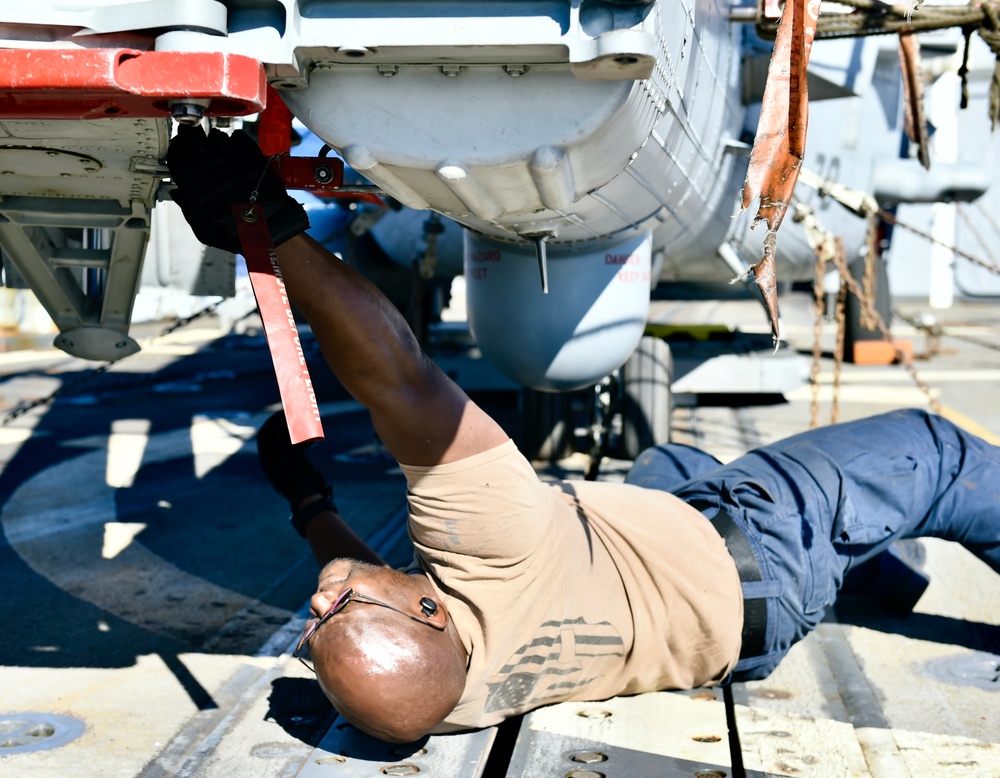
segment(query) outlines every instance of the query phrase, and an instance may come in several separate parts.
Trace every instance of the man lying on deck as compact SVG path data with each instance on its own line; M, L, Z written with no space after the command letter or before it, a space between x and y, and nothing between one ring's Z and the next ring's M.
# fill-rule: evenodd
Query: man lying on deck
M346 389L369 410L375 431L405 472L415 564L405 572L391 569L355 535L336 511L328 488L300 446L291 446L281 414L262 427L257 444L266 475L291 504L293 525L308 541L322 567L309 624L295 653L312 667L331 704L358 728L387 741L408 742L427 734L483 727L545 704L764 678L793 645L817 625L850 570L883 552L898 538L930 536L958 541L1000 573L1000 450L924 411L902 411L803 433L721 466L694 448L668 444L640 454L625 484L576 481L544 485L498 424L424 355L402 317L377 288L305 234L309 222L248 136L181 127L167 157L178 200L198 239L217 248L240 252L230 204L247 201L255 189L272 231L286 291L306 317L331 369Z

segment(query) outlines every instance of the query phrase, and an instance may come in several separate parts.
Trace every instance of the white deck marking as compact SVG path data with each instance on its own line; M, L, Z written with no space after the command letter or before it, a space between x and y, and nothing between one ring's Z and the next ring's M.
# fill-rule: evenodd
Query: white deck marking
M927 396L916 386L842 385L839 391L840 403L853 403L890 406L895 408L902 407L924 407L927 403ZM784 393L785 398L790 402L808 402L812 395L812 387L807 385ZM820 385L818 394L821 402L832 402L834 389L831 385ZM935 398L940 396L940 389L932 388L931 393Z
M0 427L0 445L15 445L20 444L29 439L32 435L33 430L29 429L5 427Z
M117 523L115 487L108 483L110 438L96 436L67 443L92 449L34 474L11 495L0 513L0 524L11 547L32 570L74 596L152 632L183 640L203 641L206 633L230 622L288 618L292 614L186 572L145 548L136 538L145 525ZM197 416L191 429L179 429L145 438L140 467L180 459L203 457L199 477L237 452L253 452L252 436L270 413L245 417L246 426L205 414ZM321 405L323 416L357 411L361 406L352 400ZM130 461L134 461L137 441L122 437L116 447L131 448ZM116 479L129 469L122 464L110 468Z
M234 455L257 433L257 427L238 424L220 416L194 415L190 430L195 476L200 479Z
M137 522L107 522L104 526L104 538L101 555L103 559L113 559L128 547L137 535L148 527L147 523Z
M108 440L108 450L105 480L108 486L115 488L131 487L141 464L149 435L150 419L120 419L112 422L111 434Z
M0 520L10 545L29 567L65 591L114 615L153 632L184 640L202 640L207 625L200 622L209 618L213 624L224 624L252 606L257 616L288 616L284 611L257 603L253 598L212 583L184 571L145 548L128 529L113 532L110 540L106 540L106 525L115 523L116 512L115 489L106 483L107 449L102 447L43 470L20 486L5 504ZM190 430L182 429L149 437L142 463L146 465L192 457ZM177 615L183 609L184 619Z

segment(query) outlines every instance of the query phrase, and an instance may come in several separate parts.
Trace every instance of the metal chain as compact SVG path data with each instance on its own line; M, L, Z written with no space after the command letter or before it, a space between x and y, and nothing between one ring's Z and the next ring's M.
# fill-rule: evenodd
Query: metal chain
M1000 266L990 264L963 251L955 246L946 243L936 238L931 235L903 222L898 221L894 215L887 211L880 209L877 213L879 217L891 224L897 226L921 237L936 245L938 245L950 250L957 256L961 257L995 274L1000 275Z
M987 221L997 235L1000 235L1000 226L989 210L985 208L982 202L982 199L978 199L973 203L976 209Z
M813 398L811 410L811 429L819 426L819 362L821 354L823 279L826 263L831 262L839 268L846 265L846 253L842 239L834 236L827 230L821 227L812 208L796 200L793 204L793 219L803 224L810 244L817 256L814 284L814 309L815 313L812 380L813 384ZM836 299L835 316L837 329L834 350L834 376L831 401L831 424L839 421L839 406L846 333L846 311L847 289L842 280Z
M841 281L841 287L838 294L836 311L837 339L834 355L834 377L831 416L834 424L839 416L839 397L841 382L841 370L844 354L846 330L846 296L847 290L858 299L863 309L868 307L868 312L883 340L891 345L896 352L897 360L904 366L916 385L925 395L932 410L941 413L940 405L932 395L929 387L921 378L910 360L902 350L897 347L885 322L851 274L848 267L842 240L833 238L830 233L819 225L813 209L797 201L794 206L794 220L804 223L810 243L817 255L817 277L823 273L822 264L830 260L837 268ZM818 419L818 400L815 414ZM814 342L814 356L818 347Z
M846 334L846 306L848 294L847 287L842 275L836 303L836 319L837 327L836 344L834 354L834 377L831 401L831 424L836 424L839 420L839 409L842 369L844 358ZM842 257L835 257L833 261L839 266L846 265L840 261Z
M869 331L873 331L875 327L875 322L869 314L869 310L873 310L877 292L876 270L878 257L877 235L878 227L876 215L868 213L866 217L867 224L865 264L863 278L863 287L866 304L861 306L860 319L860 326Z
M64 384L47 396L20 405L8 412L0 422L0 426L5 426L19 417L38 407L50 404L59 394L84 384L108 370L115 363L111 362L105 362L98 366L91 372L77 377L68 383Z
M938 325L929 325L915 316L909 316L897 310L893 310L893 316L906 322L916 329L924 331L928 337L938 338L943 337L948 337L970 343L991 350L1000 351L1000 345L969 335L961 335L948 331L944 328Z
M955 203L956 211L964 223L978 243L981 249L985 251L987 255L996 269L1000 271L1000 263L992 252L987 242L975 226L965 209L961 203Z
M929 386L922 380L912 362L902 350L896 346L886 323L882 318L878 311L873 309L871 313L876 324L877 329L885 342L892 346L896 353L897 360L902 364L913 379L916 385L927 397L931 409L938 413L942 412L938 401L932 396ZM850 273L843 258L839 257L834 260L837 265L842 281L863 305L867 304L857 283Z
M169 325L156 335L148 339L146 343L151 343L158 339L166 336L194 321L204 316L214 313L218 307L227 298L219 298L221 299L186 317L177 318Z
M819 427L819 379L822 350L821 340L822 334L822 321L825 308L825 293L823 278L827 262L843 264L845 253L843 241L824 231L821 241L814 246L817 257L813 290L814 294L814 323L813 360L811 372L812 394L810 413L810 428ZM842 282L835 301L836 337L833 355L834 359L834 377L831 402L831 423L836 423L839 418L839 403L846 334L846 287ZM813 218L813 229L818 229Z
M814 318L813 333L812 362L810 373L811 387L810 422L810 430L819 427L819 380L822 352L822 345L821 341L825 308L825 290L823 279L825 273L826 259L817 251L813 284L813 292L814 296L813 305Z
M51 404L57 397L91 381L98 376L108 371L112 366L120 363L134 354L119 359L102 363L86 374L78 376L72 380L64 384L45 397L36 399L18 406L7 413L0 422L0 426L5 426L21 416L37 408ZM197 319L214 312L221 303L223 298L196 312L186 317L176 319L159 333L146 340L147 345L166 336Z
M994 130L1000 122L1000 0L978 0L963 6L939 6L923 8L923 0L914 0L907 4L891 5L881 0L839 0L839 4L855 8L850 13L821 13L816 20L814 39L848 38L892 34L907 35L935 30L958 28L962 30L965 38L965 55L958 74L962 85L960 105L965 109L968 104L968 63L969 43L973 30L985 42L996 57L989 93L988 117ZM780 21L765 14L764 0L758 0L756 15L756 28L760 37L775 40Z
M812 396L810 411L810 429L819 427L819 385L820 363L822 352L822 322L825 306L825 290L823 279L827 262L833 262L837 254L843 254L843 242L821 227L815 217L813 209L796 200L793 203L793 220L803 224L809 243L817 256L813 286L814 298L813 360L811 372ZM837 414L839 389L839 368L843 353L842 342L842 311L840 305L842 301L842 294L838 294L836 312L838 326L836 343L834 353L836 375L833 399L834 416Z
M896 346L885 322L874 306L874 293L870 297L867 289L862 291L850 273L843 255L831 256L841 277L841 281L860 302L862 321L869 320L873 323L883 339L894 348L898 361L905 367L917 386L927 397L930 407L936 412L941 413L941 406L932 395L927 384L922 380L912 362L903 351ZM818 187L809 183L807 175L807 184L830 196L847 209L864 216L871 221L877 216L888 223L906 230L951 251L956 255L1000 276L1000 264L990 264L952 245L946 243L925 232L898 220L895 215L881 208L859 209L847 201L849 197L857 198L858 193L842 187L831 186L821 180ZM812 210L800 203L795 207L801 212L795 216L797 220L810 221L812 230L823 233L829 239L829 233L819 227ZM835 353L835 370L839 372L839 361L842 357L841 339L843 335L845 315L839 306L840 300L838 296L837 320L839 356ZM837 414L836 406L839 389L839 373L835 377L834 414ZM814 250L825 260L818 242L814 240ZM869 256L872 252L872 229L869 225ZM981 243L985 246L985 242L977 235Z
M1000 265L991 264L935 237L928 233L899 220L890 212L879 207L874 198L830 180L826 180L804 167L800 172L800 182L815 190L823 197L830 197L843 207L855 214L867 218L876 216L888 223L910 232L950 251L957 256L967 260L995 274L1000 275Z

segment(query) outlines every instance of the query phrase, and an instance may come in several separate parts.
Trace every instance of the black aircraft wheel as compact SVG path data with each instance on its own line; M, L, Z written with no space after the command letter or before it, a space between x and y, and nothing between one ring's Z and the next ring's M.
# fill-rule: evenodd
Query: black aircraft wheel
M519 449L528 459L554 462L573 453L575 440L574 409L573 405L574 393L560 393L544 392L522 387L519 400L520 438L518 442Z
M669 442L671 431L673 361L669 345L662 339L644 335L635 351L619 372L618 412L621 420L621 428L616 443L612 448L612 456L623 459L635 459L639 453L649 447Z

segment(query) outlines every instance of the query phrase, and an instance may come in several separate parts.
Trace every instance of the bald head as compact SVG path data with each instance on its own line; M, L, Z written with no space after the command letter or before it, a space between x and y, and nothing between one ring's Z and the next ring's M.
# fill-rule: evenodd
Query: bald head
M461 698L466 680L466 654L443 604L436 602L432 615L421 609L421 598L434 593L425 576L407 576L385 568L377 580L351 582L369 596L378 596L400 612L359 600L353 601L311 637L310 652L321 688L339 713L364 732L390 742L413 742L444 720Z

